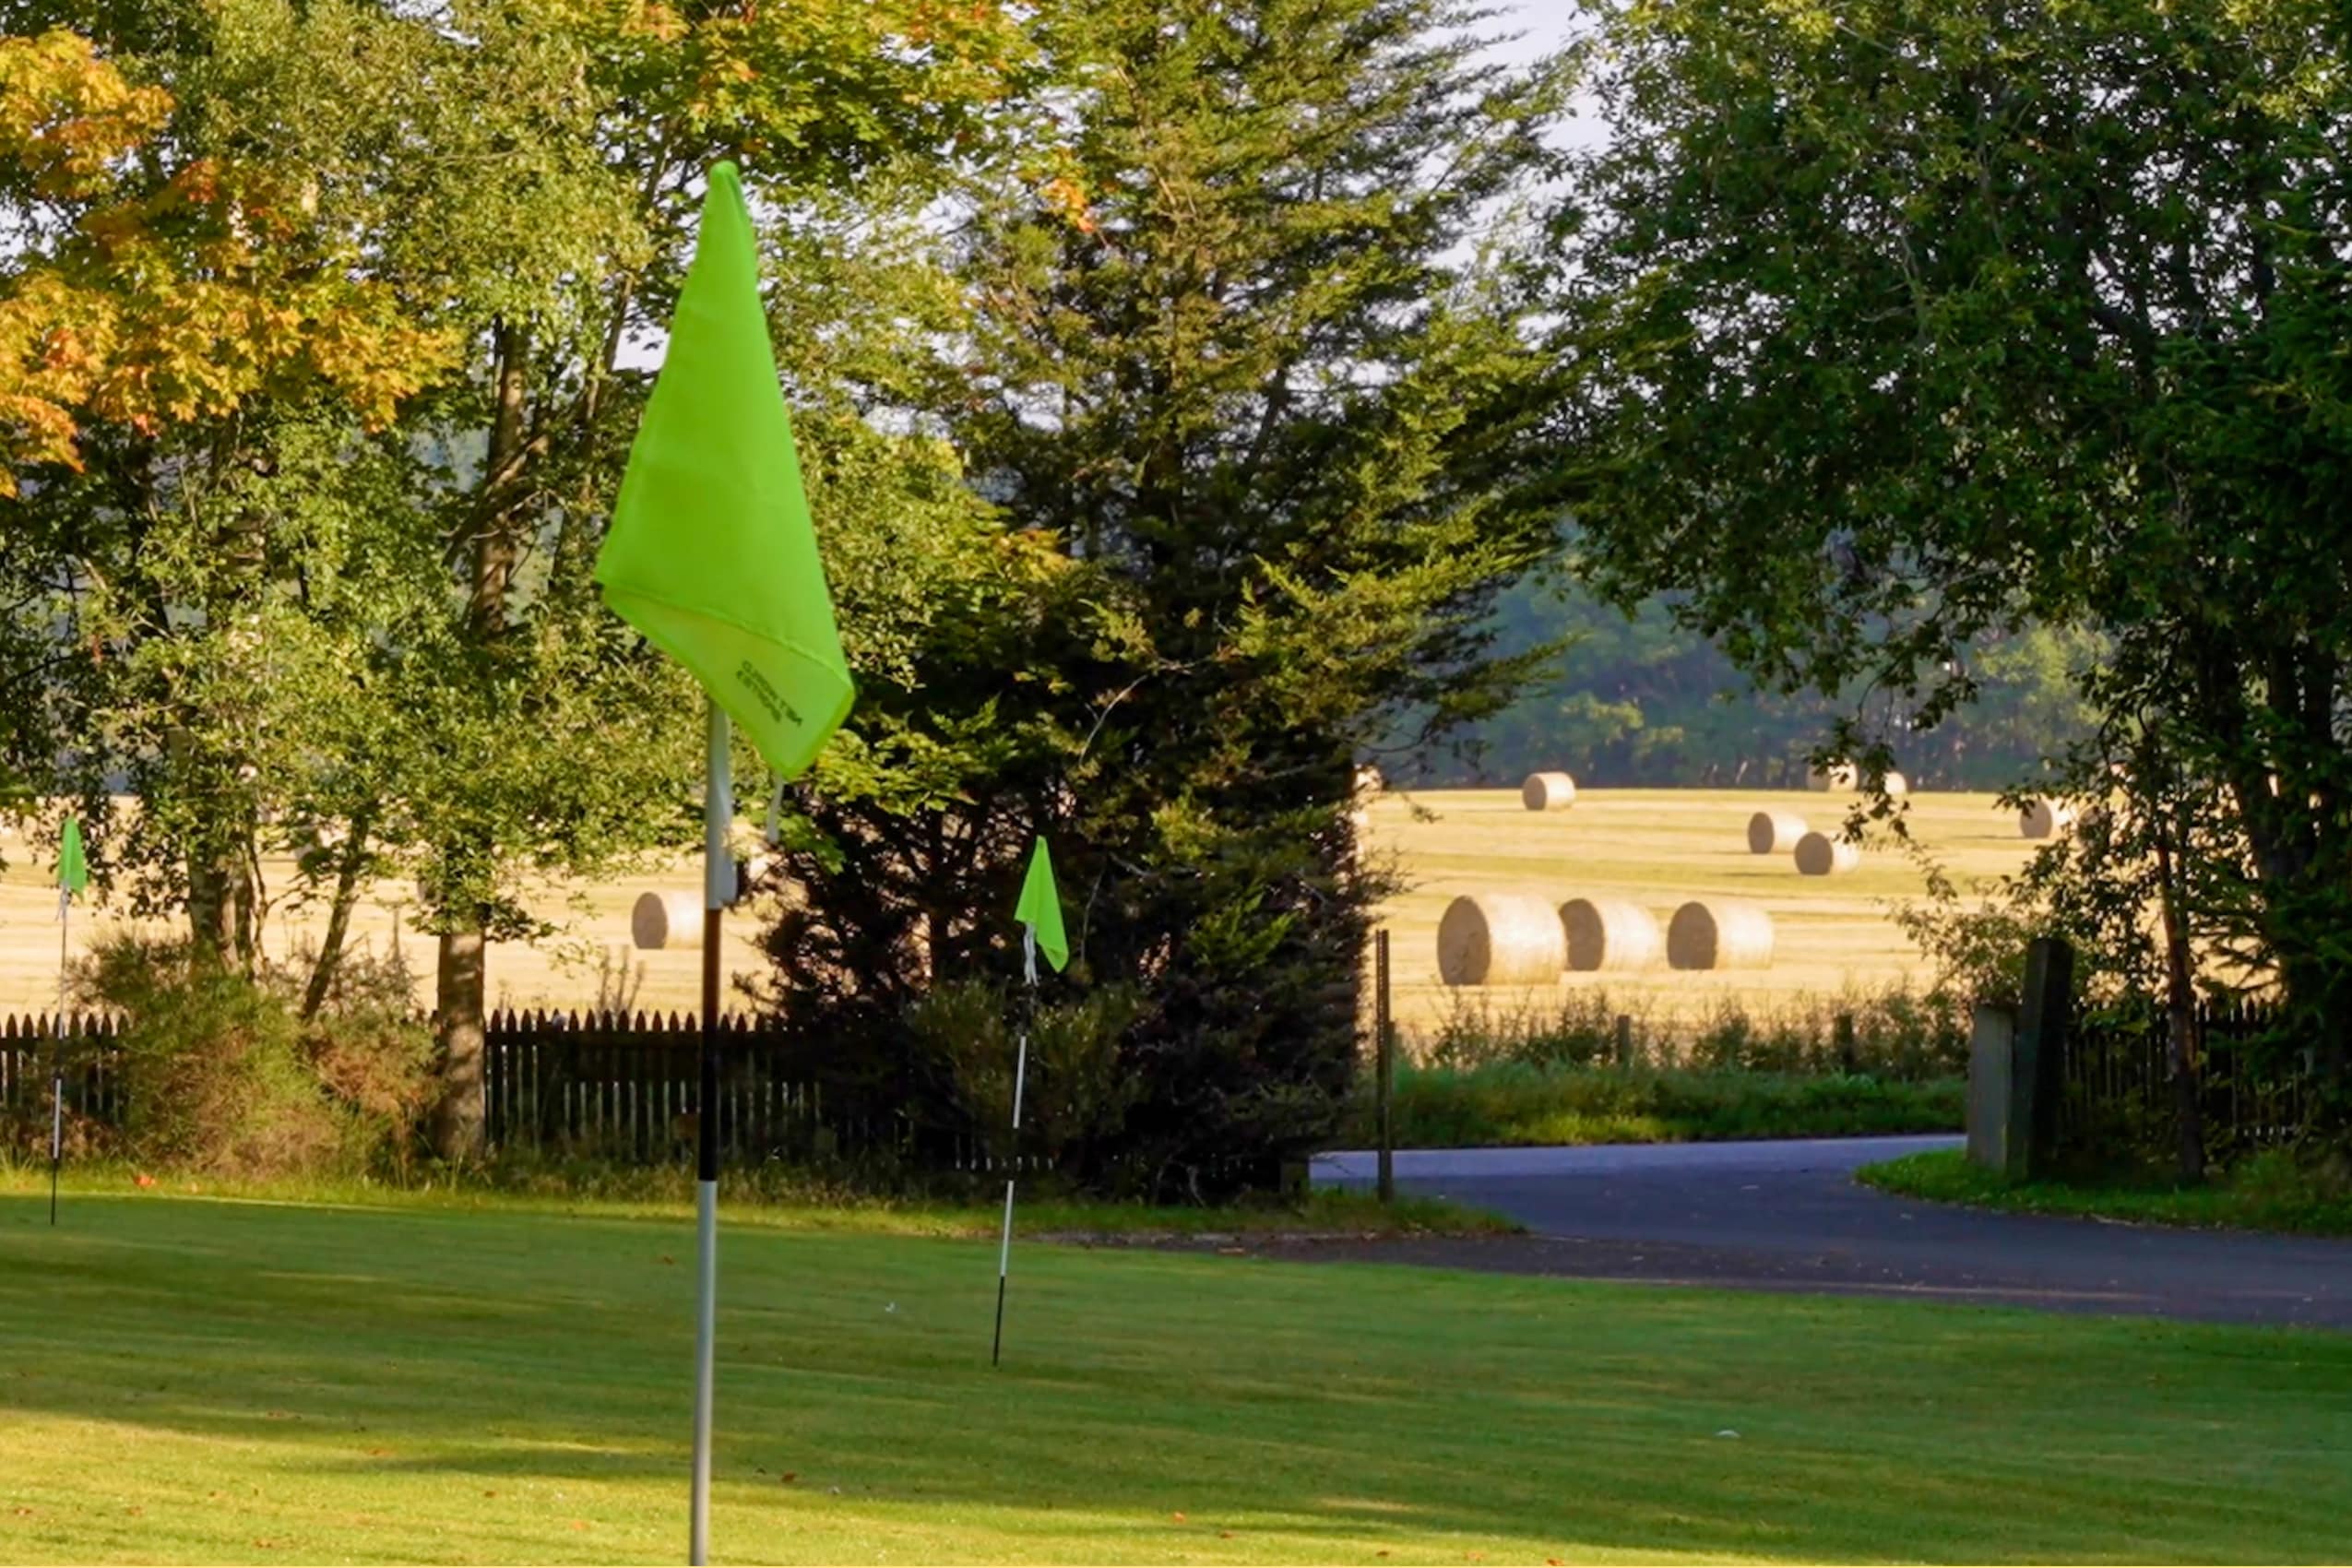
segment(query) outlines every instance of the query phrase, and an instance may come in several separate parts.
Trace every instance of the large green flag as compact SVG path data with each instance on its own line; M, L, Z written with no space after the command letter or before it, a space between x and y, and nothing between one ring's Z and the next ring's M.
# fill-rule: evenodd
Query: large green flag
M88 876L83 842L77 817L69 814L65 820L62 830L57 870L61 904L87 887Z
M1056 972L1064 968L1069 956L1061 904L1047 845L1040 834L1036 841L1016 910L1016 919L1027 926L1037 948L1044 953Z
M635 440L595 574L610 607L687 669L746 733L778 775L793 778L807 767L851 707L854 690L840 647L757 289L757 263L752 226L734 165L721 161L711 169L696 252L676 306L664 362Z

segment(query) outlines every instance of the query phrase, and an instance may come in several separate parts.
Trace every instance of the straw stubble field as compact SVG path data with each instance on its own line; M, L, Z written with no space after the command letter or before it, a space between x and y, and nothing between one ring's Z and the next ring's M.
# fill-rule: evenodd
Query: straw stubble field
M1728 1001L1766 1006L1922 979L1918 955L1890 918L1893 908L1924 891L1922 868L1891 841L1871 844L1857 871L1828 878L1800 877L1788 852L1757 855L1747 849L1746 824L1757 810L1796 813L1812 827L1834 830L1853 800L1848 794L1686 790L1581 790L1571 810L1530 813L1515 790L1393 792L1371 803L1369 839L1374 857L1391 857L1407 885L1383 913L1392 932L1397 1014L1408 1031L1426 1027L1466 999L1499 1011L1548 1008L1573 988L1606 987L1611 998L1662 1017L1687 1016ZM1446 904L1458 894L1533 892L1554 905L1580 897L1637 901L1665 920L1689 897L1732 897L1758 903L1773 915L1778 942L1770 968L1717 975L1670 971L1566 976L1550 985L1450 991L1437 980L1436 929ZM489 960L493 1005L579 1007L596 1001L600 954L642 973L639 1007L691 1010L698 988L699 955L690 951L637 952L629 947L630 905L647 888L690 890L699 885L693 863L683 861L651 873L577 889L548 888L538 907L566 928L558 939L495 946ZM58 931L46 860L10 841L0 883L0 1013L47 1008L54 1000ZM1965 888L1980 888L2023 864L2032 848L1990 795L1920 793L1908 805L1913 835ZM354 921L355 939L383 952L414 907L405 885L375 887ZM267 921L266 948L280 956L324 922L320 911L279 909ZM755 917L731 921L730 972L755 969ZM434 943L410 931L398 938L430 1000ZM129 923L106 909L77 916L76 950L94 932ZM273 888L291 884L290 864L265 863Z
M1759 810L1797 814L1814 829L1835 833L1855 799L1849 794L1693 790L1581 790L1573 810L1530 813L1514 790L1391 793L1372 804L1369 833L1376 852L1391 852L1408 888L1388 904L1396 1007L1408 1032L1466 1004L1502 1013L1547 1010L1574 990L1605 989L1612 1001L1661 1018L1691 1017L1728 1002L1764 1008L1928 980L1919 953L1892 919L1895 909L1925 894L1925 868L1882 827L1874 830L1855 870L1830 877L1800 876L1790 851L1756 855L1747 846L1748 819ZM1668 970L1564 975L1552 984L1448 989L1438 979L1436 932L1445 908L1457 895L1537 893L1555 906L1574 898L1622 899L1648 908L1663 930L1677 905L1693 898L1735 898L1763 907L1775 923L1776 952L1769 968L1715 973ZM1990 793L1917 793L1907 804L1910 835L1966 892L1981 892L2025 863L2035 846L2020 837L2015 814L1999 808Z

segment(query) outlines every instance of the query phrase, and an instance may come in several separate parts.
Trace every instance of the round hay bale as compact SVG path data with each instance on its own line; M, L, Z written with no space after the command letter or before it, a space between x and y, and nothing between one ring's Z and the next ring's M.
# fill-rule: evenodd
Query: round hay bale
M1848 790L1856 789L1859 783L1859 771L1851 763L1838 762L1825 767L1818 766L1808 767L1807 788L1816 791Z
M1905 797L1909 793L1907 779L1901 772L1891 769L1885 774L1883 783L1884 792L1891 797Z
M1656 917L1648 909L1630 901L1578 898L1561 905L1558 913L1565 943L1566 968L1577 972L1635 970L1656 967L1664 956L1664 939Z
M1440 977L1448 986L1554 983L1566 964L1565 943L1561 916L1547 898L1528 894L1492 894L1455 898L1443 916L1437 935Z
M1774 931L1770 915L1756 906L1727 900L1693 901L1677 908L1669 922L1667 939L1669 964L1677 970L1763 969L1772 965Z
M1358 765L1353 777L1353 796L1360 801L1381 796L1385 790L1384 776L1378 766L1369 764Z
M2076 809L2068 802L2041 799L2031 802L2019 814L2020 837L2029 840L2047 840L2057 836L2076 822Z
M1825 876L1851 872L1859 865L1860 852L1858 846L1842 838L1834 838L1818 832L1808 832L1798 840L1794 849L1794 861L1799 873L1808 876Z
M1542 772L1529 775L1521 787L1523 802L1527 810L1540 812L1564 810L1574 804L1576 790L1573 777L1563 772Z
M641 894L633 906L631 920L632 938L636 948L649 950L677 949L698 950L702 946L705 913L703 895L697 892L649 891Z
M1761 855L1788 850L1809 831L1805 819L1794 813L1760 811L1751 816L1747 829L1747 840L1751 852Z

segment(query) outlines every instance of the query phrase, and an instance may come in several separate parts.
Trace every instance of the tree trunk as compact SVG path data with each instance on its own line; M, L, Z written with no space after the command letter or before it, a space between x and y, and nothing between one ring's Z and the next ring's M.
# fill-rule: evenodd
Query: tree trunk
M508 589L517 556L512 512L525 458L524 406L527 341L521 330L503 320L496 325L495 409L475 527L468 623L469 631L481 645L493 643L505 630ZM445 1158L467 1158L481 1152L484 1117L482 1092L486 1001L485 930L478 914L467 931L445 931L440 939L436 991L439 1042L443 1051L443 1093L434 1119L434 1146Z
M191 842L188 851L188 889L187 910L192 940L199 955L216 961L223 959L235 948L235 897L232 885L232 867L224 867L209 852L201 839Z
M481 929L442 933L436 989L438 1028L445 1052L441 1097L432 1119L435 1151L445 1159L476 1158L482 1151L485 1125L483 1091L486 1049L483 999L485 992L485 942Z
M338 867L338 877L327 926L305 988L301 1016L306 1020L316 1016L330 989L346 942L362 877L368 860L366 846L371 829L370 814L363 812L350 823Z

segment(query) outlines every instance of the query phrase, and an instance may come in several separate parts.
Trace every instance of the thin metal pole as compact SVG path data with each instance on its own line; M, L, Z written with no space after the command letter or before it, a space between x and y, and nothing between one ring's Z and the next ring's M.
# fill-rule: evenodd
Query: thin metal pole
M1390 932L1384 927L1375 932L1375 1048L1377 1146L1377 1199L1384 1205L1395 1202L1392 1104L1394 1059L1394 1032L1391 1007Z
M997 1366L1000 1360L1016 1177L1016 1166L1007 1175L1000 1253L999 1286L992 1349L992 1367ZM1018 1161L1018 1131L1026 1073L1027 1029L1018 1034L1016 1090L1012 1113L1012 1159ZM1033 944L1033 933L1027 938ZM1029 983L1034 984L1033 971Z
M60 899L61 936L57 1012L54 1025L53 1052L53 1116L52 1182L50 1222L53 1228L57 1220L59 1178L62 1160L62 1096L65 1045L66 1035L66 974L69 958L70 890L61 887Z
M717 1289L717 1186L719 1165L719 1111L722 911L734 895L734 867L728 838L732 814L730 733L724 710L707 699L706 903L702 974L700 1092L697 1115L697 1296L690 1546L690 1562L697 1568L708 1562Z

